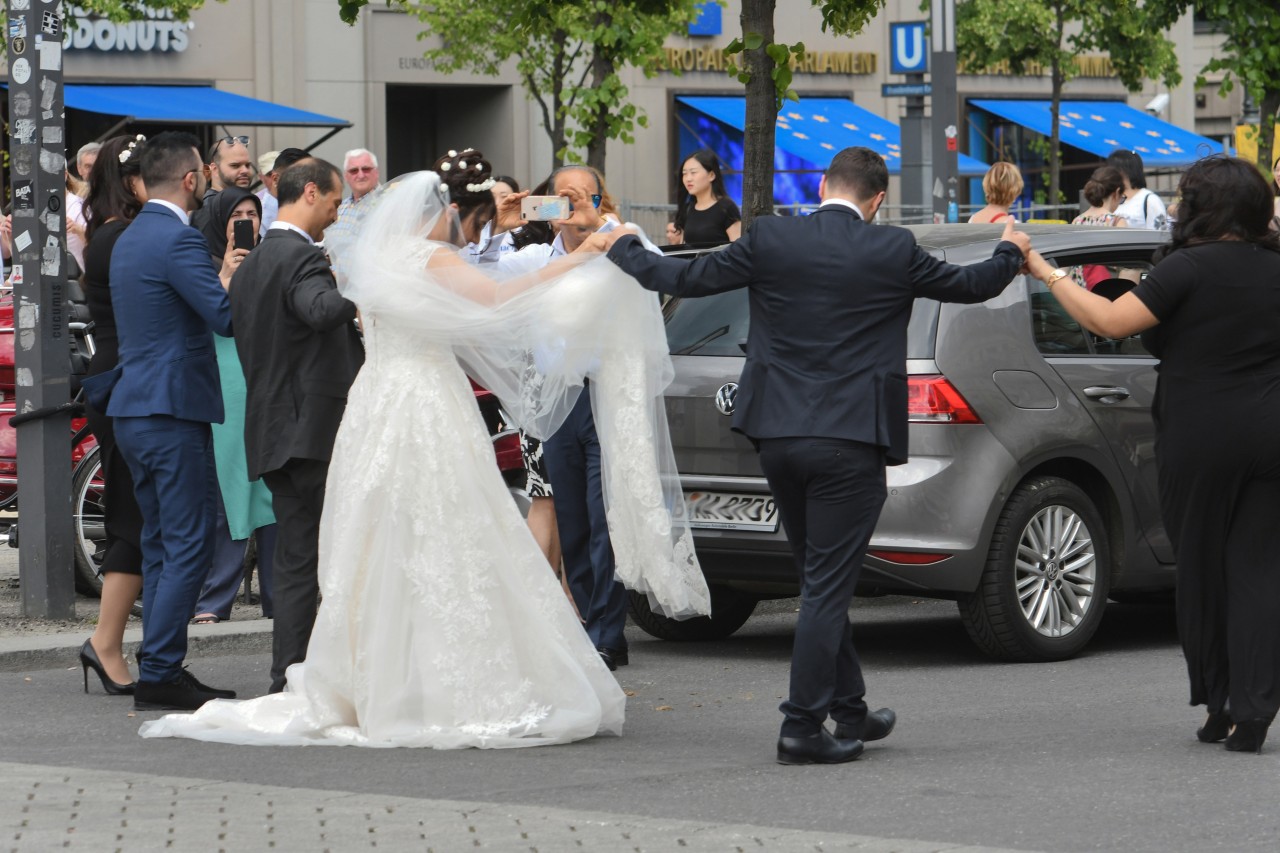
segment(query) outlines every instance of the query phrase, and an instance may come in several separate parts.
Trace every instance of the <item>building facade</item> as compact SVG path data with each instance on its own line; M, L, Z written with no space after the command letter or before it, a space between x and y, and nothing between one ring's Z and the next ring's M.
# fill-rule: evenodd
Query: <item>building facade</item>
M353 28L340 22L336 0L231 0L204 6L185 24L159 14L143 22L116 24L91 18L72 4L62 70L68 83L196 84L344 119L352 124L315 148L317 155L339 162L345 150L365 146L380 156L383 177L429 165L448 148L482 148L498 171L535 184L549 170L552 154L538 107L526 97L512 63L496 78L440 73L422 56L425 48L439 43L437 35L420 40L417 19L372 2ZM738 34L739 3L731 0L706 35L673 35L667 42L667 68L652 79L629 69L625 78L632 101L648 115L648 128L637 128L635 144L610 143L607 167L610 189L619 198L647 204L673 201L679 150L682 96L741 96L742 88L724 72L723 48ZM803 98L844 98L896 124L902 118L904 100L882 97L881 85L906 80L889 72L890 23L922 19L918 0L892 0L864 32L851 39L823 34L819 11L803 0L788 0L776 14L777 41L807 45L792 85ZM1214 52L1217 37L1197 30L1190 14L1169 33L1185 62L1182 85L1170 90L1154 82L1131 94L1111 75L1107 57L1080 57L1080 75L1067 85L1068 98L1122 101L1141 109L1167 94L1160 118L1219 140L1230 134L1242 111L1238 89L1230 98L1217 98L1216 83L1196 91L1195 73ZM981 98L1049 98L1048 77L984 73L959 76L961 151L975 139L968 101ZM287 146L309 147L325 134L314 128L215 125L202 128L208 139L225 132L251 135L254 155ZM119 117L68 110L68 150L117 127Z

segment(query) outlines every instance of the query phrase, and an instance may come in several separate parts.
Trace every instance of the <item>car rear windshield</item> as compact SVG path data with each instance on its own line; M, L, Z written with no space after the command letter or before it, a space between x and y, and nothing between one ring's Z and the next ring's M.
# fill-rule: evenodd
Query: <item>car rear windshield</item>
M743 356L749 326L748 290L742 289L704 297L672 300L665 308L666 328L670 352L674 355ZM916 299L908 329L908 358L933 358L939 303L928 299Z

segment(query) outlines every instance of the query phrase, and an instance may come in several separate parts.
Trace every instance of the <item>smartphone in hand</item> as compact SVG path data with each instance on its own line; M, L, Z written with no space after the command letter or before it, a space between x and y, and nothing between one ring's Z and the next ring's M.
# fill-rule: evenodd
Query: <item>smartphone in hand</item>
M560 221L570 218L569 198L562 196L527 196L521 200L521 219L528 221Z
M254 222L249 219L239 219L234 221L233 228L233 248L250 250L254 248L257 238L257 229Z

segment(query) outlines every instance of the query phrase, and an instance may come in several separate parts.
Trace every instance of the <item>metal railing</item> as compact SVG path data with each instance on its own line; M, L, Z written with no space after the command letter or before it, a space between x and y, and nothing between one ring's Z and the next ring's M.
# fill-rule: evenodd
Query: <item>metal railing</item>
M619 213L623 221L638 224L655 243L665 244L666 226L674 217L678 205L667 203L651 203L622 200L619 205ZM1035 221L1070 222L1082 209L1077 205L1055 205L1038 204L1016 206L1011 212L1021 222ZM920 206L886 204L881 207L875 221L880 224L907 225L932 223L935 218L931 209ZM805 215L817 209L818 204L806 204L775 205L776 215ZM959 222L964 222L984 205L959 205Z

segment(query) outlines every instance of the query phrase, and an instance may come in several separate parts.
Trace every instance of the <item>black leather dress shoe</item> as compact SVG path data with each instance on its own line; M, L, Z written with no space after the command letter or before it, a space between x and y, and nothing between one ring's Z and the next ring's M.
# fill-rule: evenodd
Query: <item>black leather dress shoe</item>
M192 684L199 689L205 692L210 693L219 698L232 699L236 698L236 692L232 690L220 689L206 685L199 681L189 670L184 668L184 672Z
M134 695L134 709L141 711L166 710L196 710L209 701L219 698L228 698L201 689L192 677L184 670L173 682L159 683L140 681L136 683Z
M777 763L787 765L832 764L848 762L855 759L863 752L864 744L859 740L837 740L824 729L817 734L807 737L779 737L777 744Z
M837 724L834 735L837 740L857 740L868 742L879 740L888 736L893 730L896 724L896 713L892 710L885 707L876 711L868 713L863 723L859 726L848 724Z
M627 649L616 649L605 647L598 647L597 650L607 667L612 671L616 670L619 666L625 666L629 664L629 655Z

